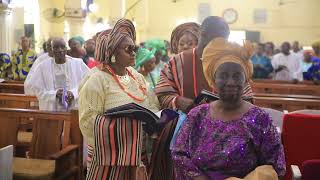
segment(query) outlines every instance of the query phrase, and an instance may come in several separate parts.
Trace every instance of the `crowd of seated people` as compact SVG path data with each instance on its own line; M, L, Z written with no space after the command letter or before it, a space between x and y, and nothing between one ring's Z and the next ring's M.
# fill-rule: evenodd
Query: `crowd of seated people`
M281 43L280 52L276 53L273 49L274 45L270 42L257 44L255 52L251 59L254 66L254 70L253 79L271 79L285 81L289 81L295 83L305 80L309 80L314 81L315 84L319 84L319 41L312 44L312 50L303 50L298 41L293 41L292 45L288 42Z

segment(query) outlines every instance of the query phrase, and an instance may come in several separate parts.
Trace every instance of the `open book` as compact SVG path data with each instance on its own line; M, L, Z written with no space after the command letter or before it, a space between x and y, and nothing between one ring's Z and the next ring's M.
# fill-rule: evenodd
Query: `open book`
M207 103L214 101L219 100L219 98L216 94L215 96L212 92L206 90L202 90L200 94L194 99L194 104L198 104Z
M197 104L208 103L214 101L219 100L219 96L214 94L211 92L207 90L202 90L200 94L194 99L194 103ZM251 103L252 103L252 97L243 96L242 99Z
M115 118L120 117L127 117L138 120L143 121L143 125L144 131L148 133L148 134L152 134L156 132L160 132L167 122L179 116L177 112L174 111L169 109L165 109L158 113L154 113L148 109L141 106L135 103L131 103L127 104L110 109L105 112L105 115L112 118L115 117Z

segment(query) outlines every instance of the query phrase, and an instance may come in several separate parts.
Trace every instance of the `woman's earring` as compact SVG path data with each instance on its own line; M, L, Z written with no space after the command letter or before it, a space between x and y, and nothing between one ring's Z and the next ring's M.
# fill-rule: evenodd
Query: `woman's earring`
M111 59L111 63L115 63L116 61L115 56L112 56Z

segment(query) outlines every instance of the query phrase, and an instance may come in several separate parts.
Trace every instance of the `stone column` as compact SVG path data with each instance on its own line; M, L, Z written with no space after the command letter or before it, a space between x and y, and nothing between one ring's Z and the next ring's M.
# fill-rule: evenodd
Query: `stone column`
M11 53L11 50L13 33L11 29L11 17L12 19L11 13L11 9L0 7L0 25L1 23L0 30L0 52L5 52L9 54Z
M78 35L83 36L83 27L85 20L86 15L85 15L81 6L81 1L79 0L65 0L65 17L69 27L69 32L67 35L65 31L65 37L70 37Z

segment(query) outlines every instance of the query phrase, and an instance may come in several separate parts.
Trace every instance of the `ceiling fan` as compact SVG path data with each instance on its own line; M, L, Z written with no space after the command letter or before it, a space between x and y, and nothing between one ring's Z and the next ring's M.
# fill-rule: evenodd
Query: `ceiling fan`
M291 3L296 3L296 1L280 0L279 1L278 5L281 6Z

